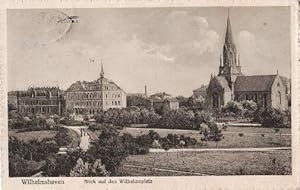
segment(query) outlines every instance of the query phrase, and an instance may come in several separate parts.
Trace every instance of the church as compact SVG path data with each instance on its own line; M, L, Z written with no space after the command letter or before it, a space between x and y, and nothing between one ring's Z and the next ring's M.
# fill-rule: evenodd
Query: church
M106 110L110 108L122 108L126 107L126 94L124 90L120 88L117 84L110 80L104 77L104 71L102 61L101 63L101 68L100 77L96 80L90 82L84 81L78 81L73 83L66 91L66 111L76 113L86 113L93 114L101 112Z
M284 110L288 109L288 102L289 86L287 78L283 77L278 74L264 75L259 75L247 76L242 73L240 58L234 43L229 16L227 17L227 25L223 49L223 53L220 57L220 62L219 71L217 76L212 75L206 92L206 102L209 109L216 109L226 105L230 101L236 101L251 100L257 103L258 107L269 108L276 108Z

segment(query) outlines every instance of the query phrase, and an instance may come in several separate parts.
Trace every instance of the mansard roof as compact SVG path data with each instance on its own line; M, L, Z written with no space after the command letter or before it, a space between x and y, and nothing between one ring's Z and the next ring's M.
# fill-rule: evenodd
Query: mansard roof
M33 97L41 96L45 96L49 97L50 95L53 96L60 96L61 94L61 90L57 87L31 87L27 89L29 90L23 91L17 91L17 96L22 97L28 96Z
M246 91L271 91L271 88L275 79L278 76L276 75L257 75L253 76L238 76L236 80L235 79L234 90L237 91L241 91L239 92Z

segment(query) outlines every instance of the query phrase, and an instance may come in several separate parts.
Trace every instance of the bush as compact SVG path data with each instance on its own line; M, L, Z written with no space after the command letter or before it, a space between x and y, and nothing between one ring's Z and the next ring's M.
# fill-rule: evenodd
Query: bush
M235 118L240 117L243 115L243 107L241 103L236 101L231 101L229 102L221 109L222 113L224 116L235 117Z
M73 140L71 135L69 133L69 129L62 127L60 127L57 134L54 137L54 139L59 146L64 146L69 145L72 141Z
M194 118L194 113L191 111L186 111L182 109L178 109L180 110L172 110L165 112L165 114L161 117L156 125L150 127L164 128L179 129L195 129L198 127L195 125Z
M126 158L128 155L128 150L126 150L126 146L125 145L122 141L122 139L119 135L119 133L116 129L112 128L108 128L104 130L103 130L96 141L92 142L91 146L88 150L87 153L89 160L94 161L99 158L105 166L106 170L112 174L112 175L116 175L116 173L121 164Z
M254 121L256 121L260 123L264 126L268 127L281 128L286 127L290 127L290 119L291 121L290 115L289 115L285 112L279 109L272 108L269 108L265 109L259 109L255 114Z
M43 169L45 175L48 176L52 177L65 176L69 176L70 171L74 168L76 164L78 159L81 158L85 161L87 161L86 155L84 154L86 153L79 149L78 150L70 151L67 152L67 154L53 154L47 157L49 158L46 159L46 163Z

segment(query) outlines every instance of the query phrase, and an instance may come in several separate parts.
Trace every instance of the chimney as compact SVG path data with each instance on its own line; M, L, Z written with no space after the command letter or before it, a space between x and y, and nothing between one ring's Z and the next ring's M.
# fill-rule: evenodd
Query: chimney
M147 98L147 85L145 85L145 95Z

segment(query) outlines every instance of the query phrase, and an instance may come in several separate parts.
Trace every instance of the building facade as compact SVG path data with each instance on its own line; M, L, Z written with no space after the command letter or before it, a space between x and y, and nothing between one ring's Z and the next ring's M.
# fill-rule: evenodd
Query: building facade
M238 101L247 100L251 100L257 103L258 107L267 107L278 108L284 110L288 109L288 102L289 86L286 81L289 81L284 77L280 76L278 73L273 75L267 75L245 76L242 72L239 55L237 52L233 39L231 28L230 19L228 15L227 21L227 25L224 44L223 49L223 53L220 57L220 63L218 75L216 76L211 75L211 78L206 93L206 102L208 107L212 109L217 108L226 105L227 102L235 100Z
M79 113L87 113L92 114L101 112L106 110L110 108L121 108L126 107L126 95L125 91L121 89L118 85L104 77L103 65L101 63L101 69L100 76L97 80L90 82L82 81L78 81L72 84L66 91L66 109L68 112Z
M149 99L151 103L151 107L157 112L161 111L163 109L171 110L175 110L179 109L179 101L175 98L174 98L170 95L163 92L164 93L157 93L150 96Z
M26 91L16 91L13 93L9 93L8 96L8 100L9 104L14 104L16 107L18 112L23 113L32 113L37 114L35 113L52 114L60 114L64 112L64 100L61 91L58 87L39 87L35 88L30 88Z

